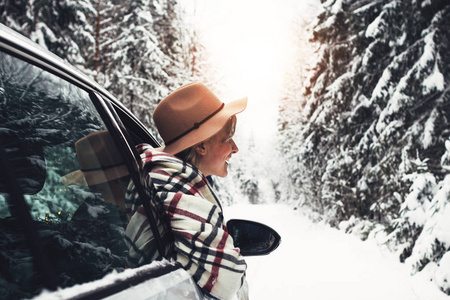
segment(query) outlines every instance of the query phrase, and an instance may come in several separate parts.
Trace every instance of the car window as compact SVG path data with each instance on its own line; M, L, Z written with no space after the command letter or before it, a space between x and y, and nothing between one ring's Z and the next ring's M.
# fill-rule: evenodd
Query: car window
M38 229L40 243L50 262L48 266L60 288L97 279L114 270L124 269L127 249L124 239L124 231L128 220L123 204L125 192L130 180L123 158L91 100L87 92L58 77L0 51L0 145L5 150L9 165L8 171L1 165L2 170L17 177L17 183L24 195L34 226ZM37 266L19 216L12 209L16 200L11 197L9 187L5 182L0 182L0 294L9 299L28 297L39 292L45 279L36 278Z

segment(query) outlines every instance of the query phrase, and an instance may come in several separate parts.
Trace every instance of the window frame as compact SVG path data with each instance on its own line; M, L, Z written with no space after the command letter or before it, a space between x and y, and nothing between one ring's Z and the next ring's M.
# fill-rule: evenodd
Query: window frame
M164 246L157 225L150 208L150 199L147 199L147 194L145 190L143 182L144 178L141 176L143 167L142 162L129 134L127 129L110 103L104 100L101 96L94 92L89 95L90 96L111 135L116 143L116 145L123 156L131 177L135 185L136 190L138 193L149 221L149 223L158 246L158 250L162 257L164 257Z

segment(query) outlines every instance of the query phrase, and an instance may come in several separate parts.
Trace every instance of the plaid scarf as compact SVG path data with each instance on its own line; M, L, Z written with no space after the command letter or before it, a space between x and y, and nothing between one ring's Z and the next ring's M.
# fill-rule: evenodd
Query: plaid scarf
M235 296L245 280L246 264L238 249L234 247L232 238L227 232L220 203L208 181L198 169L169 154L156 151L150 145L142 144L137 147L142 159L147 181L151 181L156 189L157 199L151 200L162 202L168 217L174 240L175 259L180 262L206 294L221 299L229 299ZM131 242L128 261L131 266L138 265L158 258L153 234L144 211L132 187L127 194L127 207L134 212L127 227L126 234Z

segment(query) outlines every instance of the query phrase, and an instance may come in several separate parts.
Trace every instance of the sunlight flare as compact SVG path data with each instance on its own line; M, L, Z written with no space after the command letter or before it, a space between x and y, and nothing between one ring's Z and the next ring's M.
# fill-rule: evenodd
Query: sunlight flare
M274 81L279 75L276 69L280 62L279 54L277 50L277 46L272 42L259 36L255 36L240 42L233 50L234 69L237 70L241 80L248 83L257 82L266 84Z

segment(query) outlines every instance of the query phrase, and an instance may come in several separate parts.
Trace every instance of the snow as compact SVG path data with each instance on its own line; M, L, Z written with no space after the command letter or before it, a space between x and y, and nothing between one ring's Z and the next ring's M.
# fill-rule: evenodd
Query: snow
M429 281L429 272L425 270L411 277L407 264L401 264L394 254L376 244L374 240L361 241L355 235L350 235L321 223L313 223L299 211L284 205L246 205L242 204L223 208L226 218L244 218L267 224L276 230L282 236L282 242L278 249L267 256L245 258L248 264L247 277L250 291L250 299L301 299L368 300L372 299L395 300L401 299L416 300L448 300L450 297L441 292L435 284ZM450 255L447 252L441 264L445 264L448 268L440 268L435 274L435 281L447 279L450 268Z
M450 284L447 280L447 278L450 278L450 252L447 252L443 257L440 262L440 269L436 271L436 275L435 279L437 283L445 289L450 291Z
M431 112L430 116L426 122L423 131L422 137L421 139L424 150L425 149L432 145L434 132L434 125L438 117L438 112L436 108Z
M450 164L450 140L446 140L445 142L445 146L446 150L444 154L441 158L441 165L446 165Z
M42 293L32 299L35 300L56 300L74 298L82 296L96 289L103 288L128 279L141 273L150 272L157 269L174 263L165 259L161 261L155 261L150 264L134 269L127 269L122 272L113 272L99 280L78 285L73 286L65 289L60 289L54 292L46 290L42 291ZM151 284L144 284L137 286L131 287L123 292L113 295L107 299L124 299L124 295L128 297L133 296L137 299L148 299L154 295L154 299L165 299L165 296L170 297L170 291L175 290L181 283L187 289L191 288L184 282L190 282L188 272L180 271L179 270L151 280ZM197 299L193 297L192 299Z
M439 91L443 91L444 87L444 76L440 71L438 65L438 59L436 53L436 45L434 41L435 32L433 31L424 36L424 40L425 42L424 51L418 63L421 68L426 68L429 63L434 63L433 70L428 77L424 79L422 84L425 90L425 94L435 90Z
M414 174L405 175L403 180L408 181L412 181L409 193L401 207L401 211L403 216L408 219L411 224L416 224L420 226L424 225L427 220L427 213L426 213L429 209L430 204L428 196L435 193L433 191L436 186L436 182L433 173L412 173Z
M439 71L438 65L436 60L435 65L433 71L427 78L425 78L422 84L426 92L437 90L438 91L443 91L444 89L444 78L443 74Z
M416 246L409 260L413 262L420 261L424 257L431 258L432 250L429 245L433 245L436 239L448 247L450 244L450 205L448 201L448 198L450 194L450 175L447 175L440 184L440 188L433 198L430 204L430 208L426 212L426 216L424 216L424 227L422 233L416 241Z
M86 204L88 207L88 211L89 215L93 217L94 218L98 218L99 214L104 213L106 210L104 206L100 205L98 206L94 205L90 205L86 203Z
M367 28L366 33L365 31L365 36L369 38L371 37L374 38L376 37L379 31L380 26L381 28L382 19L384 16L384 14L380 14Z

